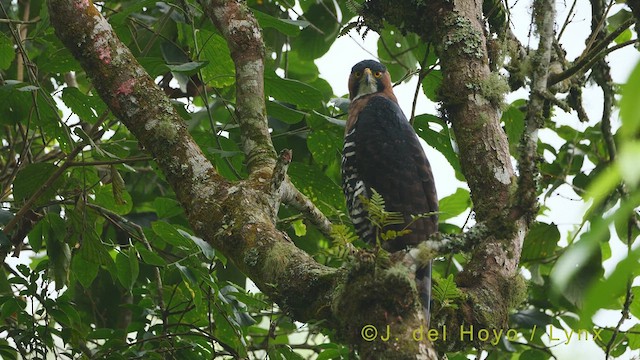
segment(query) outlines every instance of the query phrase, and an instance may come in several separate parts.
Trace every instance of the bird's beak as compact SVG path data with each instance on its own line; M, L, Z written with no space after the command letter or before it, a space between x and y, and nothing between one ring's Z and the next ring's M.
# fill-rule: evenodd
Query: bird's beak
M369 68L365 68L363 72L362 82L366 83L370 83L373 77L372 76L372 72Z

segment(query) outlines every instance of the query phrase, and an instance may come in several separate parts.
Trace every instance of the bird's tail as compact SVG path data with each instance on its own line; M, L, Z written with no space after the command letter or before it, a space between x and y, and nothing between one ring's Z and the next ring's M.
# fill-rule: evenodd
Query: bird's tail
M430 324L431 295L432 264L431 259L425 266L421 267L416 270L416 284L422 304L426 323L428 328Z

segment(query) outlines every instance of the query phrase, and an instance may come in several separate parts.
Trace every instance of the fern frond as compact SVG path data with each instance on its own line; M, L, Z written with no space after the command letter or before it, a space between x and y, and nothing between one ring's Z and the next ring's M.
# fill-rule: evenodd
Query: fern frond
M331 232L331 236L334 241L339 245L343 246L347 244L351 243L358 239L358 236L353 233L350 228L345 225L337 224L332 226Z
M433 298L440 302L443 308L448 307L456 309L457 305L453 301L461 297L462 297L462 293L457 287L455 283L453 274L449 274L447 278L440 277L435 273L433 278L434 282L432 289Z

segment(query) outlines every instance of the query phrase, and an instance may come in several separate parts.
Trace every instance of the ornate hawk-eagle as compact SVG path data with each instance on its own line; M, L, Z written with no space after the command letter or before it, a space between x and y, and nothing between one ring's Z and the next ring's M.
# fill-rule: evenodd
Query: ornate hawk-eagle
M375 60L364 60L353 66L349 79L350 107L345 133L342 160L342 184L351 220L358 235L366 242L372 245L376 245L376 229L369 218L363 199L372 197L372 188L381 195L385 202L386 211L401 213L405 223L392 225L382 230L398 230L407 229L411 232L391 240L381 242L382 247L390 252L394 252L414 247L437 231L437 221L438 201L432 171L424 151L413 128L403 113L393 92L390 76L385 66ZM419 268L416 275L424 306L428 313L430 297L431 264ZM412 215L435 213L415 219Z

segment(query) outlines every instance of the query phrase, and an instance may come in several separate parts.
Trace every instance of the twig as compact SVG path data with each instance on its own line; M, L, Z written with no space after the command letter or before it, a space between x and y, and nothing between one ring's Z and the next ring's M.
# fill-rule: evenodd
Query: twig
M628 19L614 31L592 48L590 52L581 56L579 60L572 67L557 75L550 76L548 83L548 87L567 79L582 70L588 69L590 68L589 64L593 65L593 59L598 57L601 51L607 47L613 40L634 23L635 19ZM605 55L609 53L606 51Z
M302 213L317 229L327 237L331 238L331 232L332 224L324 214L317 208L313 202L295 187L287 177L285 181L282 185L282 202L291 206Z

